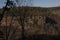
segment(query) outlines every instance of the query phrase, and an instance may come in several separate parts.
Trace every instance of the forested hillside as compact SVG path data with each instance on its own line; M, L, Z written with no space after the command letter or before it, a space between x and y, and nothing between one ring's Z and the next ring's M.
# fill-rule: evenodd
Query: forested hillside
M14 35L17 36L20 35L21 31L21 23L20 18L24 16L25 16L23 20L24 20L24 24L25 32L24 32L26 36L36 35L34 34L38 35L42 34L51 35L59 35L60 33L60 7L47 8L37 7L19 7L15 8L11 8L11 10L5 12L5 14L1 22L1 27L4 29L7 24L8 28L8 31L10 27L10 31L13 32L12 30L15 30L16 31ZM2 13L3 9L0 9L0 13ZM16 28L17 28L17 29L16 30ZM3 31L4 31L4 30L3 29ZM20 30L20 31L19 32L19 30ZM11 33L11 35L12 35L12 34ZM17 34L18 35L16 35L16 34ZM17 38L18 37L16 37L16 38Z

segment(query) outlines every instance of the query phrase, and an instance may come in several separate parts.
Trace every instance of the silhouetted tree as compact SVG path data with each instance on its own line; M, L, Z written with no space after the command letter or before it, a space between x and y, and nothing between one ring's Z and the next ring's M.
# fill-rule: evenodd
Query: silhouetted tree
M12 8L15 7L13 0L6 0L7 2L6 2L6 5L3 7L3 11L2 14L0 14L0 23L3 17L3 18L6 11L8 12L10 10L10 8ZM28 0L19 0L19 1L18 0L15 0L17 4L18 3L20 7L22 5L22 6L27 6L30 5L31 0L29 1ZM26 40L24 39L24 20L25 20L25 13L23 13L23 15L20 15L22 17L20 18L21 26L22 26L22 40ZM7 26L6 26L6 40L8 40L8 35L7 35ZM14 34L16 30L14 30ZM33 5L31 4L31 5ZM19 3L18 2L19 2ZM17 5L16 5L17 6Z
M22 40L25 40L25 35L24 34L25 30L24 27L25 15L27 13L21 13L20 16L20 20L22 28ZM31 4L32 0L16 0L16 2L17 2L19 6L32 6L32 2ZM25 9L25 11L26 11L26 10Z
M9 11L12 6L13 8L13 2L9 0L7 0L6 4L3 8L3 11L0 15L0 23L2 19L3 18L6 11L8 12ZM8 40L7 31L7 25L6 28L6 40Z

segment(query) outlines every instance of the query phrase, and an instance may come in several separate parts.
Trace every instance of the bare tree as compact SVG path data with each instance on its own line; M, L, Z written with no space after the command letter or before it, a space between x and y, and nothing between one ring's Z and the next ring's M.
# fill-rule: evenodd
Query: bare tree
M16 7L18 5L18 6L31 6L32 5L31 0L15 0L16 3L14 3L14 0L6 0L6 5L3 7L3 11L2 14L0 14L0 23L6 11L8 12L10 10L10 8ZM22 40L25 40L24 38L26 37L24 36L24 31L26 30L24 28L25 13L23 13L23 15L20 15L20 22L21 22L21 26L22 26ZM7 34L7 26L6 26L6 40L10 40L10 39L8 39L8 34ZM16 30L14 30L14 34ZM18 4L16 5L16 4ZM22 14L22 13L21 14Z
M13 1L10 1L10 0L6 0L6 5L3 7L3 12L0 14L0 22L2 21L2 19L4 17L5 12L7 11L8 12L12 6L13 7L14 4L13 4ZM5 33L6 38L5 39L8 40L8 35L7 35L7 26L5 27L6 28L6 33ZM1 27L1 25L0 26ZM1 23L0 23L1 24Z
M33 4L32 5L33 0L15 0L19 7L20 6L32 6Z
M23 13L23 14L22 13L20 14L20 22L21 22L21 26L22 26L22 40L25 40L25 35L24 35L25 29L24 29L24 20L25 20L25 15L26 15L26 13ZM17 4L20 6L32 6L32 0L16 0ZM22 15L21 15L22 14Z

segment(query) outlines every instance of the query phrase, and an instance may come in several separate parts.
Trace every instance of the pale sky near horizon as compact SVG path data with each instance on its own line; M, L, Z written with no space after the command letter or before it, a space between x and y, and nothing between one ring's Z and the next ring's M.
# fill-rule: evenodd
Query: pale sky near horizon
M34 0L33 2L35 6L47 7L49 7L60 6L60 0Z
M33 0L32 5L33 3L33 6L45 7L51 7L60 6L60 0ZM4 6L6 4L4 2L7 0L0 0L0 8Z

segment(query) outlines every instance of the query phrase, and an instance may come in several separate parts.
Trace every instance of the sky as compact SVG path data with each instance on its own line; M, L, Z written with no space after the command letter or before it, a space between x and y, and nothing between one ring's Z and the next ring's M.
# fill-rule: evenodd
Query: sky
M51 7L60 6L60 0L32 0L32 2L33 6L40 7ZM1 9L4 5L5 7L5 1L7 0L0 0L0 7Z
M60 0L34 0L33 2L34 6L38 6L45 7L49 7L60 6Z

